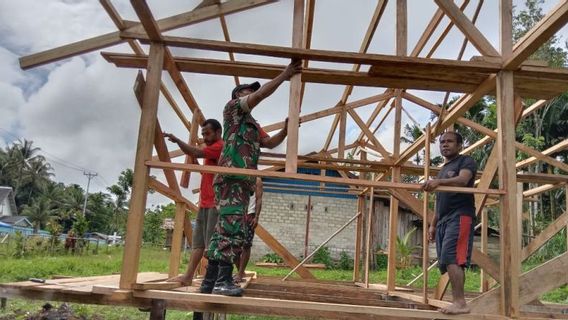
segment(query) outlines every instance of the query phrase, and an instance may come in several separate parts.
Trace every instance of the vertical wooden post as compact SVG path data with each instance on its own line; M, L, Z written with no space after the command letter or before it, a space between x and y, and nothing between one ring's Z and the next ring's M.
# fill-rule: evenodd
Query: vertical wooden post
M515 117L514 86L514 76L512 71L500 71L497 76L497 104L498 134L497 141L499 169L498 174L500 189L505 190L505 194L500 196L500 225L501 235L500 239L501 249L500 269L501 285L501 311L503 315L510 317L516 317L520 316L519 291L520 261L521 262L519 237L521 232L518 221L521 217L517 202L517 193L515 161L516 157L514 145L516 121ZM507 60L512 54L512 0L500 0L500 39L502 59Z
M176 209L174 223L174 229L172 237L172 242L170 254L169 269L169 274L168 272L170 278L178 275L179 271L181 253L182 249L183 225L185 217L186 207L185 203L181 202L176 202Z
M370 197L369 203L367 223L366 230L366 244L365 267L365 287L369 289L369 284L370 262L372 250L372 243L371 243L373 228L372 230L372 226L374 207L374 189L372 186L369 190L369 199Z
M501 255L500 266L502 310L503 315L513 317L519 317L519 294L520 254L518 219L520 219L519 210L517 206L517 193L515 159L515 124L513 95L514 91L513 82L513 72L507 71L500 71L497 76L497 105L498 133L497 142L499 165L499 187L506 192L500 196L500 205Z
M389 232L388 256L387 279L387 291L395 291L396 269L396 256L397 250L396 245L396 241L398 234L398 214L399 202L397 198L391 195L390 200ZM393 152L393 159L398 159L400 155L400 143L401 123L402 101L400 93L399 91L395 101L395 114ZM392 168L392 182L400 182L400 167L398 166Z
M488 209L484 208L481 215L481 252L487 255L488 247ZM488 273L481 267L480 284L480 292L487 292L489 289Z
M356 220L355 248L354 257L354 264L353 281L355 282L359 281L360 277L361 251L361 241L363 221L363 208L364 196L359 196L357 203L357 213L360 213Z
M147 68L147 81L145 89L139 129L137 148L135 159L133 182L128 216L122 267L121 271L120 284L120 289L130 289L132 285L136 282L140 253L144 216L147 197L147 191L149 176L149 168L145 166L145 161L150 160L152 155L152 148L154 140L154 135L157 117L157 111L159 96L160 83L164 57L164 48L162 44L152 43L150 47L150 51Z
M523 197L524 199L523 192L523 183L518 181L517 186L516 201L516 205L518 212L518 228L519 232L518 236L519 250L523 247L523 243L529 243L532 240L528 238L526 242L523 239Z
M345 145L346 131L347 113L345 109L343 109L340 113L339 131L338 152L338 158L343 159L345 158Z
M423 303L428 305L428 279L429 255L428 222L429 200L429 192L423 192L423 238L422 236L423 246L422 258L423 286L422 290L423 296ZM428 180L430 176L430 160L431 128L429 123L426 127L425 136L426 137L425 144L424 167L424 181Z
M396 30L397 34L396 39L396 51L397 55L402 56L407 56L407 43L408 45L407 36L407 0L397 0L396 15Z
M286 156L286 166L285 171L289 173L297 173L297 167L298 142L299 128L299 117L301 97L301 74L295 74L290 80L290 93L288 119L288 130ZM303 42L304 6L304 0L294 0L293 23L293 31L292 44L293 48L301 48Z

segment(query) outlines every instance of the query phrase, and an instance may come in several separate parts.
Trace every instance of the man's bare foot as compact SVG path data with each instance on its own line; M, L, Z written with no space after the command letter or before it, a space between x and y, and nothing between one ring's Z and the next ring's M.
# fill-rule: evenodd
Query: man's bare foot
M245 277L244 275L236 274L233 278L234 283L237 284L243 282L244 277Z
M446 314L452 315L465 314L470 313L470 310L466 303L462 304L460 304L454 303L449 306L444 308L439 309L440 312Z
M179 282L183 285L181 286L191 286L192 282L192 278L185 274L182 275L168 279L167 282Z

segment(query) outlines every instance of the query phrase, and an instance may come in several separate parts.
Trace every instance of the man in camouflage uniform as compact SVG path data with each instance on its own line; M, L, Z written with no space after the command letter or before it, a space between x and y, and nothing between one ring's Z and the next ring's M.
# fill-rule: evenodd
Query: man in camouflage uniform
M200 289L203 293L212 293L234 296L240 296L243 290L234 284L232 274L235 257L240 257L245 237L244 215L247 213L250 195L254 192L255 178L246 176L234 175L217 175L214 182L215 195L219 212L219 220L206 253L208 260L207 272ZM301 61L293 61L281 74L261 87L259 83L245 84L237 86L232 92L231 100L226 104L223 111L224 129L224 147L218 165L225 167L256 169L261 147L274 148L284 140L287 134L287 125L277 134L271 137L264 132L251 114L251 110L255 107L264 99L269 96L285 81L301 70Z

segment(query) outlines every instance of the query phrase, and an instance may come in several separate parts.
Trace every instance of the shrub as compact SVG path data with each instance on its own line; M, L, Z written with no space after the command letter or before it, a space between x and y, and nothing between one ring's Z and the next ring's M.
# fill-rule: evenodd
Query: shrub
M325 246L321 248L313 255L312 260L313 263L320 263L325 265L327 269L332 268L333 268L333 261L332 261L330 252L328 247Z
M353 259L350 257L346 251L342 251L340 254L340 256L339 260L337 264L337 268L343 270L349 270L353 269L354 263Z
M263 261L261 262L272 263L282 263L284 262L282 258L278 255L275 253L271 253L264 255L261 260Z

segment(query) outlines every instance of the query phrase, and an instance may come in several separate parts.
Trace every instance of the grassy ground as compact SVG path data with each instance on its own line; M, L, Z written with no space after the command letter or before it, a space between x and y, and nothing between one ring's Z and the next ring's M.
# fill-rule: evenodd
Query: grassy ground
M37 257L18 259L0 257L0 282L5 282L26 280L30 278L49 278L55 275L79 276L102 275L120 272L122 252L120 248L103 249L98 255L46 257ZM88 319L148 319L148 314L141 312L134 308L71 304L72 308L76 314ZM18 299L9 299L6 310L0 310L0 320L9 319L27 319L29 314L40 310L45 301L33 301ZM168 252L158 248L143 248L141 256L140 272L150 271L167 272ZM317 279L351 281L353 272L345 270L313 270ZM397 272L397 284L404 285L414 278L422 271L418 268L410 268ZM563 303L568 302L568 289L564 287L548 294L543 297L547 301ZM479 273L475 270L468 270L466 276L466 290L476 292L479 288ZM290 269L276 269L258 268L251 265L248 269L256 271L262 276L285 276ZM370 273L370 280L374 283L386 283L386 270L380 270ZM190 312L168 311L168 320L188 319ZM438 271L432 271L429 278L429 286L434 287L440 277ZM229 317L234 320L247 319L280 319L272 317L234 316ZM59 306L60 302L51 302L54 306ZM415 286L421 286L421 281L416 281ZM186 261L184 261L181 267L185 267Z

